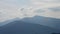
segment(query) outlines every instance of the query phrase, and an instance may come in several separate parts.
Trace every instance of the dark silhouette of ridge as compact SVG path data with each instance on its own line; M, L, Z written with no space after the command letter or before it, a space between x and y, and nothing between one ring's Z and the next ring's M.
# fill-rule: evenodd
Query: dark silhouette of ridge
M0 34L50 34L56 32L54 33L58 32L56 33L60 32L60 31L49 27L38 24L29 23L18 20L19 21L14 21L1 27L0 28Z
M60 19L47 17L39 16L33 16L35 17L31 17L29 18L27 17L22 19L22 21L30 23L34 23L43 25L48 26L53 28L60 29Z
M18 18L13 18L15 19L8 20L2 23L1 26L3 26L14 21L19 21L19 20L24 22L36 24L40 24L46 26L51 27L55 29L59 29L60 31L60 19L48 17L39 16L36 16L32 17L26 17L22 19Z

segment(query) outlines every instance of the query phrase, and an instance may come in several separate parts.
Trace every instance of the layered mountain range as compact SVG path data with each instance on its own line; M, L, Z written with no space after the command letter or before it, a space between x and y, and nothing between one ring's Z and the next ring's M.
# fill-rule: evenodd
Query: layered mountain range
M18 18L13 19L6 21L0 25L2 25L0 28L0 34L49 34L56 33L60 33L60 19L53 18L47 17L37 16L33 16L35 17L26 17L22 19Z

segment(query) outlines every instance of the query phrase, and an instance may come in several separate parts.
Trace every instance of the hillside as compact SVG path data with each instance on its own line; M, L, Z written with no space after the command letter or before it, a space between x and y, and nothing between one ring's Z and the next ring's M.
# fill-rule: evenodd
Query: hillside
M20 21L14 21L4 26L0 27L0 34L50 34L55 32L56 33L57 32L58 34L59 30L54 29L50 27L44 26L39 24L35 24L24 22L23 22L19 20Z

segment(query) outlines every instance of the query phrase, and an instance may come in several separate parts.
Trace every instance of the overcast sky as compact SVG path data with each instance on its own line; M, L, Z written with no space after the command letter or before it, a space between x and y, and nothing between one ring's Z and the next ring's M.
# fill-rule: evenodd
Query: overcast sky
M48 17L59 18L60 20L60 0L0 0L0 21L4 21L7 20L18 17L22 18L25 17L31 17L36 15Z

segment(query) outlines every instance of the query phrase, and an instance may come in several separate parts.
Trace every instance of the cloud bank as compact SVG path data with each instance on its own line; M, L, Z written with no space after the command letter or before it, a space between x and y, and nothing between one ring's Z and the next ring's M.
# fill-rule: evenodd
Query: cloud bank
M55 18L59 18L60 20L60 6L59 8L60 4L60 0L0 0L0 22L3 21L11 19L18 17L21 18L28 17L32 17L36 15L41 16L51 17Z

